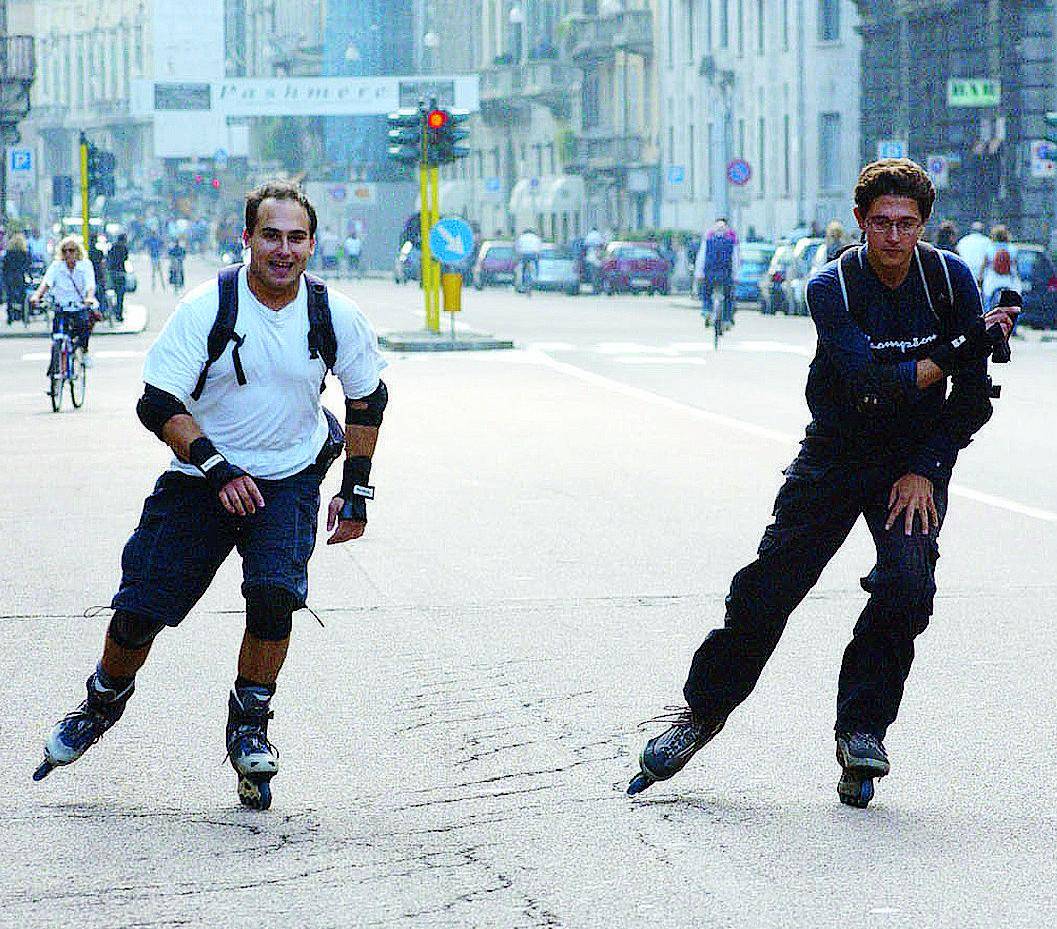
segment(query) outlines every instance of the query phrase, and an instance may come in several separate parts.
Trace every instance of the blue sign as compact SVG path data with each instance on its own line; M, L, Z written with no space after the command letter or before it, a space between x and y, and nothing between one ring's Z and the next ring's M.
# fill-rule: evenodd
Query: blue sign
M499 177L488 177L485 181L485 190L489 193L499 193L501 190L501 181Z
M473 231L467 222L458 218L446 218L439 221L430 232L429 245L433 257L442 264L460 264L466 262L473 252Z
M730 182L737 186L742 186L748 183L751 177L751 168L748 162L740 158L735 158L727 165L727 177Z
M213 155L213 159L217 166L218 167L225 167L229 159L229 154L227 150L223 148L218 148Z
M673 165L668 167L668 183L674 185L681 184L685 181L686 173L685 165Z
M34 172L33 150L28 148L10 148L8 151L8 173L12 175L32 175Z

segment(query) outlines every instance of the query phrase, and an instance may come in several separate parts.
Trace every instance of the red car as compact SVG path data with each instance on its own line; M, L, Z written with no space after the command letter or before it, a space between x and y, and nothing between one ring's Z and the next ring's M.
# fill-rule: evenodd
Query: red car
M482 243L472 273L472 279L475 287L480 290L487 286L498 284L513 284L517 261L513 241L489 240Z
M668 262L654 248L639 243L614 241L609 243L604 252L599 270L600 289L609 294L620 292L634 293L645 292L651 295L657 293L670 294L670 268Z

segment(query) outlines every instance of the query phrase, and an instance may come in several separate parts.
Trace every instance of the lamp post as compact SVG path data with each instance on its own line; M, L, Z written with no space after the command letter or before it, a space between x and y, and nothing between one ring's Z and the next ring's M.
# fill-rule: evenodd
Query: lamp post
M511 28L511 56L514 64L520 64L522 60L523 50L522 46L523 32L525 21L525 15L520 5L516 3L510 9L508 17Z
M732 223L730 212L729 182L727 170L732 157L733 131L733 93L736 74L731 70L718 68L712 56L707 56L702 62L700 73L715 92L711 96L713 118L718 125L720 131L714 134L713 147L715 159L713 183L717 185L715 198L716 218L721 217Z

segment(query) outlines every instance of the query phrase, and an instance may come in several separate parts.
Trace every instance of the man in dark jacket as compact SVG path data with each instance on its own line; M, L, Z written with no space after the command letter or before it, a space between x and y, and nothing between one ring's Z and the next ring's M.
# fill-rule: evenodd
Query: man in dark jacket
M912 161L898 159L875 162L862 170L855 192L855 214L867 241L852 256L858 291L852 295L842 260L830 262L807 283L807 303L818 334L818 351L810 367L806 393L812 416L800 453L788 469L755 561L736 574L727 597L724 626L712 631L696 652L683 693L689 707L671 716L669 729L646 744L629 794L676 774L723 726L727 717L752 691L791 614L817 581L862 514L876 546L876 563L862 584L871 597L857 622L840 671L835 731L842 776L838 789L842 802L864 807L873 796L873 779L888 774L889 764L882 740L895 719L914 655L914 638L927 627L933 608L938 537L947 508L949 480L959 452L992 415L986 359L1012 328L1011 312L983 315L973 272L955 255L935 252L927 257L947 264L938 277L949 282L950 326L941 322L927 287L918 240L936 196L927 174ZM850 311L852 298L862 313L856 318Z

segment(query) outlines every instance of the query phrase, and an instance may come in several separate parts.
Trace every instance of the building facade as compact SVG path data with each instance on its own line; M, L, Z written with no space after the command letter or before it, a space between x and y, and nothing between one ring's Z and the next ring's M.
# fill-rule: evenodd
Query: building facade
M662 221L666 227L697 230L717 217L719 184L728 184L730 218L741 234L752 232L769 239L833 219L851 224L851 193L860 166L859 101L860 40L856 7L850 0L662 0L660 5L659 60ZM729 184L722 158L722 93L729 93L730 125L727 155L750 166L746 184Z
M1016 238L1048 242L1057 222L1057 162L1041 156L1048 151L1057 157L1057 146L1046 140L1056 132L1045 123L1045 112L1055 110L1054 3L1036 0L858 0L864 45L862 158L873 159L881 151L906 150L910 157L929 167L939 191L936 219L954 218L964 230L972 220L1007 223Z

